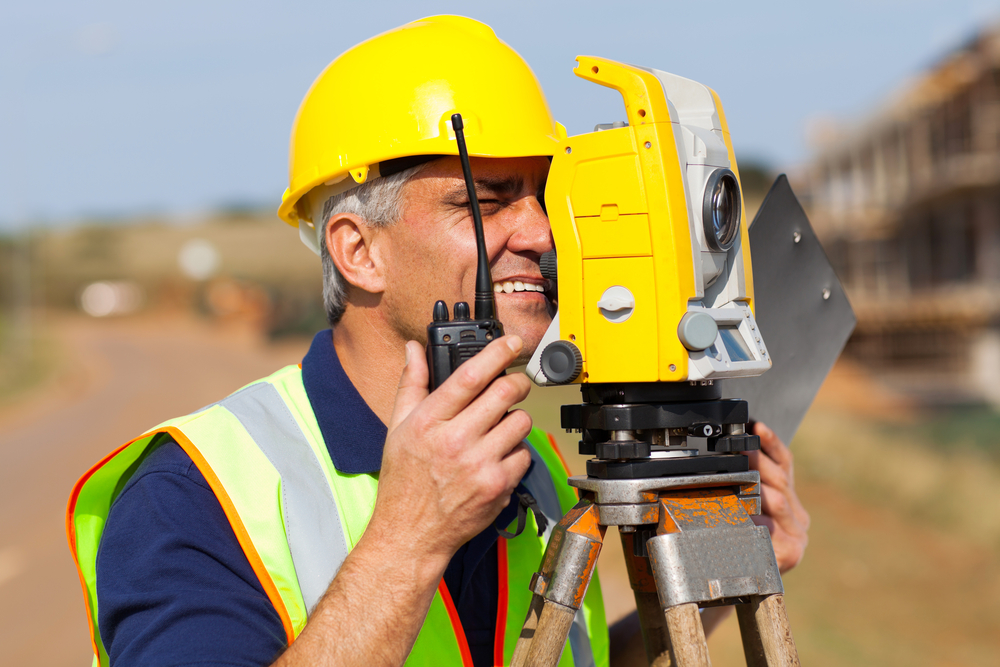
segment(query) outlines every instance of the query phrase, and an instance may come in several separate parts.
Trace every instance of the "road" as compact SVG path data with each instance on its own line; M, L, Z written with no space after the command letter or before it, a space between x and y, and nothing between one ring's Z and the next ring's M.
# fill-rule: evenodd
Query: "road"
M309 341L300 340L271 347L247 330L236 326L214 327L185 316L151 316L125 320L88 320L81 317L57 317L45 327L55 335L60 357L54 376L18 402L0 408L0 450L5 464L0 469L0 642L4 649L3 664L46 666L89 665L91 650L79 581L68 551L64 528L65 505L73 483L97 460L120 444L163 420L195 410L282 366L300 361Z

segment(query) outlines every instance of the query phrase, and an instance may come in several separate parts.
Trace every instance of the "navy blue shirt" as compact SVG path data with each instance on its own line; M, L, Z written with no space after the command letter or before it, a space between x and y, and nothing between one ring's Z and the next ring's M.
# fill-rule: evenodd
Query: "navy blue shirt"
M278 615L254 573L216 497L188 455L167 436L161 436L113 503L97 556L98 626L113 665L226 665L254 667L270 664L286 646L286 637ZM335 468L352 475L379 471L387 428L366 404L345 373L334 351L330 329L317 334L302 364L304 386ZM443 576L454 601L476 665L491 665L498 598L496 532L491 526L458 550ZM505 526L514 518L517 502L515 498L498 520Z

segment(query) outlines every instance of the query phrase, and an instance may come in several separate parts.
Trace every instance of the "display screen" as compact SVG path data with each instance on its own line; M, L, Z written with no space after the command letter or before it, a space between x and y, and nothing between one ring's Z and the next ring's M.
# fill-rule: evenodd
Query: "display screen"
M721 326L719 330L722 340L729 353L730 358L733 362L750 361L755 359L736 326Z

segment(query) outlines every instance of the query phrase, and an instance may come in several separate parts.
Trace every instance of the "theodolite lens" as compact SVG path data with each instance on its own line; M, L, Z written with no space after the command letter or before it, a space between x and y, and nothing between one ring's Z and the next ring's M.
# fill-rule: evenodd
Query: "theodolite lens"
M738 232L741 216L741 201L739 185L734 173L728 169L719 169L712 173L707 182L704 196L703 221L706 239L713 251L727 251L734 243Z

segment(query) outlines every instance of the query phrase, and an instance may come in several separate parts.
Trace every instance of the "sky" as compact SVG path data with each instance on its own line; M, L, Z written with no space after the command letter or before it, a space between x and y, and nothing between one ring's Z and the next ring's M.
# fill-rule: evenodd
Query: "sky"
M775 0L701 2L664 0L643 3L577 2L369 0L365 2L181 0L156 3L137 0L38 0L0 3L0 231L107 216L156 215L179 221L221 207L244 205L277 207L286 184L288 139L295 111L312 81L333 58L360 41L420 17L443 13L463 14L490 24L499 36L523 55L539 77L555 116L574 134L625 116L618 94L578 79L572 73L575 55L594 55L664 70L708 84L718 92L726 111L738 161L760 161L779 171L808 160L807 129L819 119L853 120L871 111L914 75L1000 16L1000 0L841 0L834 2Z

